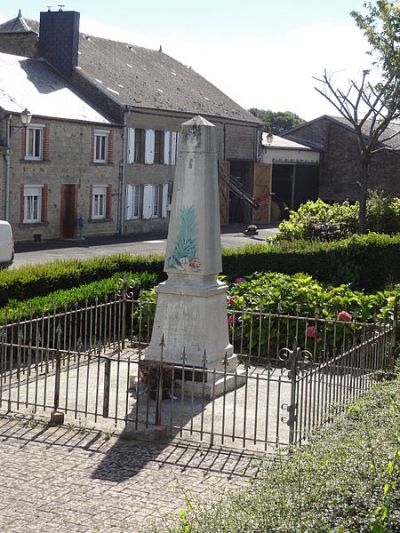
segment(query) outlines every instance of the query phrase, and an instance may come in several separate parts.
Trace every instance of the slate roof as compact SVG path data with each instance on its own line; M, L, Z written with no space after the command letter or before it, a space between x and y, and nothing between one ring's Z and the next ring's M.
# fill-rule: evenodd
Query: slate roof
M301 129L312 123L323 120L327 120L345 128L353 131L353 127L349 121L343 117L340 117L328 115L323 115L319 117L296 127L284 133L283 136L289 136L299 142L305 143L311 147L311 143L301 137ZM400 150L400 123L391 123L384 133L380 138L380 142L385 147L391 150ZM363 133L368 136L371 121L366 121L365 125L363 129Z
M263 131L262 138L262 145L268 148L279 148L293 150L297 150L312 151L312 149L308 146L283 137L277 135L273 135L272 143L269 144L267 141L267 137L268 133Z
M22 32L36 31L31 29L23 17L19 15L14 19L9 20L0 25L0 33L24 33Z
M8 112L19 113L28 108L32 115L97 123L110 124L109 120L79 97L62 77L57 74L45 61L38 59L30 59L23 57L4 53L0 53L0 107Z
M121 105L126 105L136 108L165 110L230 119L261 126L261 121L256 118L191 68L186 66L164 53L146 48L80 33L79 48L78 69L95 84L100 87ZM39 22L29 19L22 19L30 31L39 32ZM13 21L5 23L10 25Z

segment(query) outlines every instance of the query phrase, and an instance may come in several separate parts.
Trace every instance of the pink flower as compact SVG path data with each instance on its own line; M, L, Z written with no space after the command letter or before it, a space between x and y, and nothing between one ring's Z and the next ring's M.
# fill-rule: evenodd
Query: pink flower
M246 281L245 278L241 277L239 277L234 280L234 284L240 284Z
M227 296L227 304L230 305L234 304L235 300L235 297L233 296Z
M322 338L321 337L317 337L316 339L316 343L319 344L322 340Z
M236 320L236 317L233 315L229 315L228 318L228 325L232 325L235 324Z
M343 321L347 322L351 321L353 317L352 316L351 314L343 310L337 314L337 319Z
M309 326L306 331L306 336L312 338L316 338L317 336L317 328L314 326Z

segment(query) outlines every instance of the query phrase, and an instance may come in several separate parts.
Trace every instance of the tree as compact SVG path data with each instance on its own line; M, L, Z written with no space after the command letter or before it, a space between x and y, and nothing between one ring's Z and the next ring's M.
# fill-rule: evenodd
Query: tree
M369 2L363 4L368 13L364 14L357 12L351 13L358 26L364 33L371 47L370 54L376 57L372 65L378 68L378 82L373 82L370 68L364 70L359 80L350 80L346 88L342 89L336 86L331 75L325 70L322 76L313 78L320 84L314 89L329 101L354 131L357 138L360 168L360 192L359 229L360 233L366 233L366 205L371 174L371 162L375 154L389 147L384 145L400 133L400 128L391 129L391 123L400 118L399 102L400 98L400 54L399 45L400 13L398 3L393 3L386 0L379 0L375 3Z
M283 132L293 128L303 123L305 121L298 116L298 115L294 113L289 111L281 112L274 112L270 110L265 110L256 108L252 108L248 110L252 115L258 118L264 122L265 127L266 131L270 131L274 134L278 135Z

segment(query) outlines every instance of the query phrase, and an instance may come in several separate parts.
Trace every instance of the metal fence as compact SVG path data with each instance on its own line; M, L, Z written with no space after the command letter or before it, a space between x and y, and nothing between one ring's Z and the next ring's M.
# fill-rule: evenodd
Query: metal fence
M313 429L328 422L350 402L361 396L393 366L393 350L395 339L394 322L387 323L328 320L317 317L297 316L242 310L228 313L231 341L238 356L238 367L232 372L223 360L219 370L208 368L206 352L202 367L194 367L190 363L182 346L182 364L174 365L162 360L164 347L160 345L160 362L148 362L144 357L144 349L150 339L155 303L135 301L124 292L111 298L35 317L4 322L0 327L0 409L7 411L44 412L61 412L74 419L96 424L101 429L125 429L137 434L155 431L169 438L187 438L207 443L261 450L304 441Z

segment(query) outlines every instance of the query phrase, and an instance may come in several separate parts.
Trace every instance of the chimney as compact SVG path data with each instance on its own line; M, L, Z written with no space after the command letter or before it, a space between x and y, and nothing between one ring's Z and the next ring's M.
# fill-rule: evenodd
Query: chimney
M40 13L39 53L39 55L45 59L55 68L61 73L68 77L72 76L72 70L78 63L79 33L79 25L80 13L73 11L64 11L60 10L55 12L49 11Z

